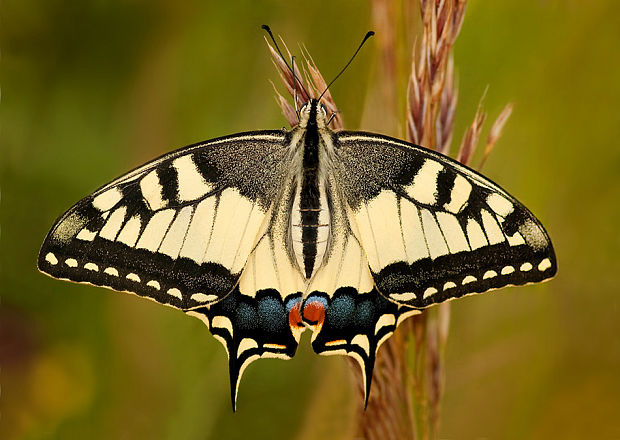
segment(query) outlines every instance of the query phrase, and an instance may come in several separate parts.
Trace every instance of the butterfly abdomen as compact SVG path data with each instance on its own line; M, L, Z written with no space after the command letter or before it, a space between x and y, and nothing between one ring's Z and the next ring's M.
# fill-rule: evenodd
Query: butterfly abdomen
M328 205L325 190L319 182L315 172L304 171L304 178L298 188L293 205L291 236L293 249L297 262L305 277L309 279L319 266L326 252L330 226Z

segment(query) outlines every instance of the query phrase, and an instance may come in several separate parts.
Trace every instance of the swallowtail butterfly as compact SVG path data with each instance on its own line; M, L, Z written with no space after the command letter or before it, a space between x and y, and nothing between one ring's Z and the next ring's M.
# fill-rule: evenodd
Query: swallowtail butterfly
M360 362L367 400L377 350L405 318L437 303L506 286L542 281L556 274L556 260L550 239L539 221L524 206L497 185L475 171L441 154L391 137L358 131L331 131L327 113L318 100L312 99L300 109L300 124L289 131L255 131L222 137L176 150L122 175L77 203L57 220L44 241L38 259L39 270L53 277L134 293L183 311L202 320L228 353L233 410L242 373L253 360L270 357L290 359L295 353L302 331L311 329L313 350L322 355L348 355Z

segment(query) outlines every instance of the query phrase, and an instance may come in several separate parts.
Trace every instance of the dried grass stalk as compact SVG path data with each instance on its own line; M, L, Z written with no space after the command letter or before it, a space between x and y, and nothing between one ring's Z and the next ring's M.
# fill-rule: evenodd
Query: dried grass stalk
M462 140L460 147L456 156L457 160L465 164L469 164L478 144L483 124L486 118L486 114L482 108L482 103L480 103L478 107L473 120L466 132Z
M278 91L275 85L273 85L276 95L276 100L289 124L292 128L299 123L299 119L296 109L298 109L312 98L316 98L326 89L327 84L307 50L303 50L305 69L301 71L284 42L282 43L291 61L295 75L290 71L285 60L283 60L266 38L266 42L271 54L273 62L289 94L297 102L294 102L295 107L288 102ZM333 130L338 130L344 128L342 117L329 90L327 90L321 98L321 103L326 107L328 115L333 116L330 126Z
M373 387L382 389L382 396L371 396L366 416L360 416L358 433L361 438L369 439L415 438L438 438L441 403L444 384L443 354L449 331L450 304L444 303L406 321L378 353L373 382ZM421 35L416 38L410 63L411 69L406 92L406 136L408 141L435 149L445 154L449 153L454 131L454 117L458 100L458 88L455 82L452 49L463 23L467 0L419 0L422 29ZM473 121L463 137L457 158L465 164L470 162L479 140L481 130L486 116L480 105ZM487 141L486 156L492 150L510 113L509 105L494 124ZM398 23L375 20L377 35L395 29ZM397 398L400 391L390 389L404 385L410 390L407 398ZM384 0L375 0L372 7L381 15ZM396 432L404 434L409 429L413 435L388 435ZM403 408L408 409L407 417L400 417ZM394 370L391 365L405 365L402 369ZM391 375L380 374L385 371Z
M374 370L372 390L366 410L359 405L356 437L368 440L438 438L442 392L444 387L444 363L443 354L449 331L450 315L450 303L443 303L405 321L390 339L386 341L378 352ZM458 87L455 80L452 48L461 28L465 14L466 0L417 0L420 6L422 33L414 47L410 62L411 72L407 83L406 98L406 139L414 143L436 149L445 154L449 153L454 131L454 117L458 100ZM296 101L293 105L276 90L276 100L288 122L293 128L299 121L296 108L324 91L327 84L307 50L303 50L304 62L303 73L294 66L298 84L284 61L267 41L273 61L288 92ZM385 111L397 108L397 97L396 34L398 13L394 9L394 3L387 0L373 0L373 13L386 80L381 84L389 84L394 90L383 95ZM480 104L458 150L457 159L466 164L470 162L479 140L486 115ZM508 104L492 126L486 144L483 163L493 149L512 110L512 105ZM331 94L328 90L320 100L334 116L332 129L342 129L344 125ZM364 392L359 367L352 359L351 364L362 397ZM408 31L414 27L408 5L404 5Z
M376 85L381 91L380 95L387 111L396 111L398 103L397 98L397 38L396 36L397 28L391 25L397 20L398 8L398 2L391 0L374 0L373 5L373 16L375 28L383 31L376 34L375 39L376 44L379 48L380 62L384 80Z
M480 170L486 161L488 157L493 149L497 141L501 135L505 125L507 121L510 117L512 113L514 107L512 103L508 103L496 119L492 126L488 135L483 157L479 165L478 170Z
M458 100L458 87L455 83L454 74L454 64L453 57L450 55L447 62L445 80L439 104L439 112L435 121L436 143L436 149L443 154L449 154L450 146L452 140L454 124L454 117Z

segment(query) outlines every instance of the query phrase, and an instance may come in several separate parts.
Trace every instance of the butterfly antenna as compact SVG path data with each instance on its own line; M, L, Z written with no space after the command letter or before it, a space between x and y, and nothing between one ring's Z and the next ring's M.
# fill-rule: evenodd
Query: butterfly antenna
M273 34L269 26L265 25L262 25L261 28L266 31L274 44L276 50L284 62L287 67L291 72L296 83L298 83L309 98L310 95L299 78L296 75L293 68L289 66L279 47Z
M373 31L367 32L359 46L351 58L336 76L327 86L318 98L319 102L320 100L330 87L344 72L352 62L367 40L375 34Z

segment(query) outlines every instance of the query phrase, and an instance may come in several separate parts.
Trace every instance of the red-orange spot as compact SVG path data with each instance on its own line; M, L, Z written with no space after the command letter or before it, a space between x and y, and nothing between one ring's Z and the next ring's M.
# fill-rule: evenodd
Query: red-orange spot
M300 311L301 305L301 301L299 301L290 309L288 317L289 321L289 324L291 328L298 327L302 327L304 326L302 320Z
M303 318L308 324L315 325L322 325L325 318L325 311L324 304L319 301L311 301L305 303L303 311Z

